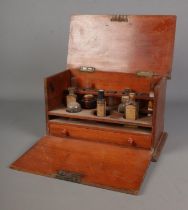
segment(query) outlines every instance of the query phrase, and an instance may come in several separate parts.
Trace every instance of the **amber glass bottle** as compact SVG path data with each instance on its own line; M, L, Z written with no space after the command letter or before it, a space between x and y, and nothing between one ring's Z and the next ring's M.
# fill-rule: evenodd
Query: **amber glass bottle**
M69 87L68 89L69 93L66 97L67 107L72 103L76 102L77 96L74 92L75 91L75 87Z
M138 117L138 104L135 100L135 93L130 93L129 96L129 100L126 106L125 111L126 115L125 113L125 118L131 120L136 120Z

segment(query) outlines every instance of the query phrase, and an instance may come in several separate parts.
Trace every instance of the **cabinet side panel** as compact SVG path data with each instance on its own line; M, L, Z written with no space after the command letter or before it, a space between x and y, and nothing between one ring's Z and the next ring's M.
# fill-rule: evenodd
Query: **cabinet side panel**
M164 131L164 116L165 108L166 90L166 78L162 78L158 84L156 86L154 90L155 97L154 108L153 124L154 125L153 130L153 146L155 147L160 139L160 138Z
M63 93L66 88L70 85L70 74L69 70L65 70L67 71L61 72L59 73L49 77L45 78L44 83L45 100L46 116L46 123L48 120L48 111L49 111L58 107L65 101L65 97Z

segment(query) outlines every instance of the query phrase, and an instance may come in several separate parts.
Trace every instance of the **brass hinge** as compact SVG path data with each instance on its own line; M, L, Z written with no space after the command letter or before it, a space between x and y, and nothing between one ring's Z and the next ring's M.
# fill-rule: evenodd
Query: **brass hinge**
M160 76L160 75L154 72L150 71L137 71L136 74L138 77L150 77L148 78L155 76Z
M80 71L85 72L94 72L95 70L95 68L93 67L81 66L80 69Z
M82 179L83 175L78 173L72 172L62 170L58 172L55 176L55 178L59 179L73 182L78 183L82 182L81 181L81 177Z
M128 15L113 15L111 19L111 21L124 22L128 22Z

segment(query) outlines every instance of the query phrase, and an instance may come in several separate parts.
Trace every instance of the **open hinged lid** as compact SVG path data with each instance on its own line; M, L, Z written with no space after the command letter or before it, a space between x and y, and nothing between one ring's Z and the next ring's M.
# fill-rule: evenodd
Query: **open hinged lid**
M138 15L140 16L132 15L121 16L99 15L79 15L77 16L72 16L70 28L69 44L67 64L67 68L79 68L83 66L95 67L97 70L104 71L108 71L132 73L139 71L150 71L163 76L170 76L172 64L174 43L175 36L176 16L150 15Z
M151 151L149 150L120 147L115 145L92 142L73 139L62 138L51 136L45 136L38 141L35 145L10 166L11 168L28 172L52 177L83 184L90 185L136 194L139 190L151 158Z

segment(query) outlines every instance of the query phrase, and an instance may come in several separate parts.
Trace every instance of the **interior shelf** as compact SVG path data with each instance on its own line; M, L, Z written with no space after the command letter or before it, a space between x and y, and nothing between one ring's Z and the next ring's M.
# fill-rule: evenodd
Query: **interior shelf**
M96 90L90 89L92 90L88 89L80 88L78 89L77 90L76 88L75 93L80 94L90 94L97 95L98 93L98 91ZM105 91L105 96L120 97L126 94L122 91ZM151 101L154 100L154 97L150 97L148 93L136 93L136 97L134 98L138 99L151 100Z
M95 109L82 109L82 111L77 113L71 113L67 112L65 107L61 107L50 111L48 111L48 115L62 117L67 118L80 119L89 120L93 121L110 123L119 124L135 125L138 126L151 128L152 126L152 117L150 116L146 116L138 118L140 119L134 120L130 120L123 118L123 114L119 114L119 116L115 118L111 116L113 116L113 110L112 113L108 116L102 117L98 117L95 115L94 114Z

